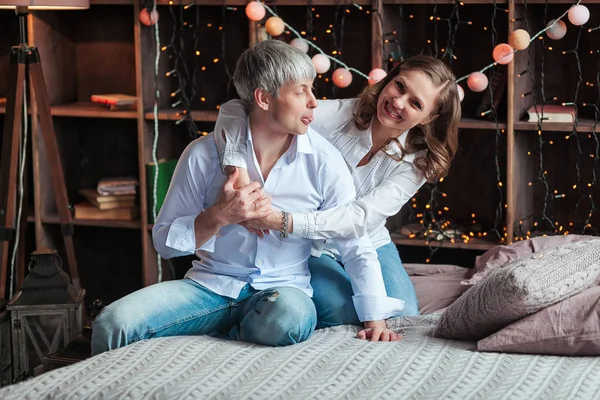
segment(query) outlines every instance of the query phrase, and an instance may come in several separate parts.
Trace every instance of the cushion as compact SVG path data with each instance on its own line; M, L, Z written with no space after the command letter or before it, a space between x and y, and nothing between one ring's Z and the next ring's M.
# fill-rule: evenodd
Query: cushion
M490 336L478 342L477 348L480 351L526 353L532 354L578 356L600 356L600 286L595 286L576 295L526 317L511 324Z
M482 255L477 257L474 266L474 273L471 278L463 281L462 284L469 286L473 285L480 281L486 274L495 269L506 265L511 261L521 259L537 252L571 242L590 239L590 236L569 234L571 235L542 236L506 245L497 246L487 251Z
M410 277L415 289L418 301L420 314L425 314L440 313L462 295L467 288L461 284L461 281L471 276L473 270L453 265L425 264L405 264L403 265Z
M469 289L443 313L434 331L435 336L445 338L463 340L478 340L486 337L519 319L564 300L592 286L600 273L600 239L590 237L589 239L565 244L538 252L490 272L477 284Z

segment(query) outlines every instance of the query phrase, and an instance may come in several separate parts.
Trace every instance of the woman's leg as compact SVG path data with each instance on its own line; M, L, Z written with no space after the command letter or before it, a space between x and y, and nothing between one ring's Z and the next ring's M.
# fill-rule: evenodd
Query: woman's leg
M142 339L167 336L209 334L215 332L228 332L230 324L230 308L234 301L217 294L189 279L168 281L149 286L128 295L105 307L94 321L92 327L92 355L116 348L121 347Z
M313 301L315 305L317 314L317 328L322 328L347 324L358 325L362 325L357 316L352 299L353 293L350 278L340 263L327 255L323 255L319 258L310 256L308 264L311 274L311 285L313 288Z
M308 263L311 274L311 284L314 290L313 298L317 311L317 328L330 327L345 324L362 325L357 316L352 299L353 295L350 278L340 263L325 254L318 258L311 256ZM418 315L418 304L415 290L411 280L403 267L395 244L390 243L378 248L377 252L388 297L389 296L403 300L405 304L404 308L398 316L411 316Z
M400 299L405 302L404 308L399 316L410 316L419 315L418 308L418 303L416 293L413 284L403 266L396 246L393 242L391 242L378 248L377 249L378 258L380 262L386 290L388 296Z
M309 338L315 328L317 318L315 307L310 297L299 289L291 287L277 287L260 291L252 295L249 299L234 310L233 315L234 326L229 333L230 339L271 346L285 346L299 343Z

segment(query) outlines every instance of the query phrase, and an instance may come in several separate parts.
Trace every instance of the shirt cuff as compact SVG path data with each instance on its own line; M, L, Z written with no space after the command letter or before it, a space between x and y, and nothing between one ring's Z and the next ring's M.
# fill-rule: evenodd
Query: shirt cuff
M403 310L405 302L402 300L385 296L354 295L353 300L354 306L358 317L361 322L385 320L400 315L401 310Z
M172 223L167 236L166 245L169 247L182 252L195 253L196 250L201 250L209 252L214 252L216 236L213 236L199 248L196 249L195 244L196 242L194 225L196 216L183 216L175 219Z
M292 235L298 237L310 239L316 239L314 237L316 222L314 213L292 213L293 223L293 231Z
M234 166L248 170L247 161L247 146L245 140L244 143L240 145L234 144L226 144L222 158L222 164L223 172L226 166Z

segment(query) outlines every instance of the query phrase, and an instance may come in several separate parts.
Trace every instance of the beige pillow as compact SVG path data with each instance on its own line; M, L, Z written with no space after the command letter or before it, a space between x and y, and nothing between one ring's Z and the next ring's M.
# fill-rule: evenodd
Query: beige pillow
M600 273L600 239L593 238L589 240L569 243L542 251L512 262L505 267L493 270L480 282L468 290L443 313L434 331L435 336L445 338L463 340L478 340L484 338L517 320L552 305L581 292L592 285Z
M526 317L511 324L492 335L478 342L477 347L478 351L507 352L550 355L587 356L600 356L600 287L595 286L576 295Z
M513 243L509 245L503 245L497 246L487 251L482 255L477 257L474 266L474 274L468 279L461 282L464 285L471 286L482 280L489 272L497 268L507 265L510 261L514 261L529 256L534 253L542 251L549 248L576 241L593 239L593 236L577 235L572 234L568 235L542 236L526 240Z

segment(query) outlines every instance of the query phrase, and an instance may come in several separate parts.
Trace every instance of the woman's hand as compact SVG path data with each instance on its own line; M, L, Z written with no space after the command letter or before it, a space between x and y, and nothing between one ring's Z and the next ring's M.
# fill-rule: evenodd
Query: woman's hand
M365 329L358 332L357 337L362 340L369 340L373 342L381 341L383 342L398 341L402 339L402 335L391 330L387 328L385 320L381 320L379 321L368 321L364 322Z
M239 224L246 228L250 232L255 234L262 238L269 233L270 230L274 230L278 231L281 227L281 212L273 209L272 208L270 212L267 216L260 218L250 219L240 222Z

